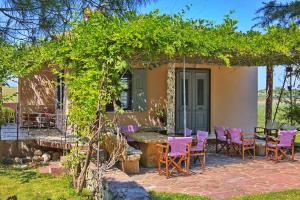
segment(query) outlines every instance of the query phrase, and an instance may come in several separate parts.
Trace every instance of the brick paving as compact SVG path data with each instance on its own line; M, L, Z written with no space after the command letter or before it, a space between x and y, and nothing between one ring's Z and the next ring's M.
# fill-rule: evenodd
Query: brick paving
M200 169L199 164L192 167L190 176L174 176L168 179L164 176L159 176L156 169L142 168L142 172L143 173L131 176L132 179L149 191L166 192L173 192L208 196L214 199L225 199L235 196L246 195L256 193L281 191L291 189L300 188L300 161L291 162L292 161L284 161L277 163L273 161L263 159L263 157L259 157L254 161L250 159L243 161L238 157L232 157L220 154L209 153L207 157L207 164L205 170ZM296 153L296 159L300 160L300 153Z

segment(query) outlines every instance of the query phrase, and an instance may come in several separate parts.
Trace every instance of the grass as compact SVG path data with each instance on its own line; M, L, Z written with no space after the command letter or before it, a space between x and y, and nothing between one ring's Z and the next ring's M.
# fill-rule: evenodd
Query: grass
M10 87L4 86L3 89L3 95L5 98L9 98L3 103L16 103L18 100L17 91L18 93L18 88L16 87Z
M38 173L36 170L32 169L27 170L23 169L13 169L12 167L8 167L0 166L0 199L6 199L10 196L16 195L18 200L53 200L62 200L66 199L71 200L81 200L88 199L90 192L85 190L81 195L76 194L75 190L73 190L71 184L69 177L65 176L59 177L55 177Z
M173 193L162 193L154 192L150 192L151 200L210 200L210 198L201 196L194 196L185 194Z
M265 97L259 94L258 97L258 119L257 126L260 127L264 127L265 125ZM282 113L283 112L279 109L277 114L276 117L276 121L279 121L281 123L285 123L281 120L283 120ZM297 134L295 142L298 143L300 143L300 134ZM273 115L274 115L276 108L276 100L273 104ZM284 104L283 106L281 103L280 108L283 109Z
M256 194L247 196L235 197L227 199L229 200L293 200L300 199L300 191L299 189L295 189L293 190L289 190L282 192L276 192L268 193ZM175 193L161 193L151 192L150 194L152 200L210 200L210 198L201 196L194 196L181 194Z
M289 190L282 192L274 192L270 193L258 194L248 196L244 196L240 197L231 198L231 200L295 200L300 199L300 190L298 189L292 189L294 190Z

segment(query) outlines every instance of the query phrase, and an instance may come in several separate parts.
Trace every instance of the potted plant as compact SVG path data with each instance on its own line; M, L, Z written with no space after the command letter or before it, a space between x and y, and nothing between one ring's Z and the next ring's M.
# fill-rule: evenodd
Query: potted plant
M165 107L161 106L159 106L155 111L155 115L156 119L158 119L160 123L164 126L166 125L167 119L167 112Z

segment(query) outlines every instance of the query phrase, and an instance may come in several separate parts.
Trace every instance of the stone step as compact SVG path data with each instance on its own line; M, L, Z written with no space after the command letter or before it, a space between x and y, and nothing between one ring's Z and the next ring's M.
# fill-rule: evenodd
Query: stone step
M50 162L48 166L44 166L39 168L38 171L41 173L46 174L50 174L54 176L60 176L64 174L65 170L61 163L59 162Z

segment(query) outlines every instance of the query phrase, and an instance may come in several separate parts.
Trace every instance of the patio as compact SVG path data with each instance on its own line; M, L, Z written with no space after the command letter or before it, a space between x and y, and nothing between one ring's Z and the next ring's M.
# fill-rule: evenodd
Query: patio
M262 157L258 157L255 161L247 159L243 161L238 157L232 157L221 154L209 153L207 157L207 163L204 171L199 168L199 163L192 167L190 176L182 176L172 177L168 179L164 176L159 176L156 168L141 168L141 174L131 175L131 179L139 184L149 191L164 192L173 192L207 196L216 199L224 199L236 196L260 193L282 191L290 189L300 188L300 178L299 174L300 168L300 164L298 161L292 162L283 161L279 163L275 163L274 161L267 161ZM295 159L300 160L300 153L296 153Z

